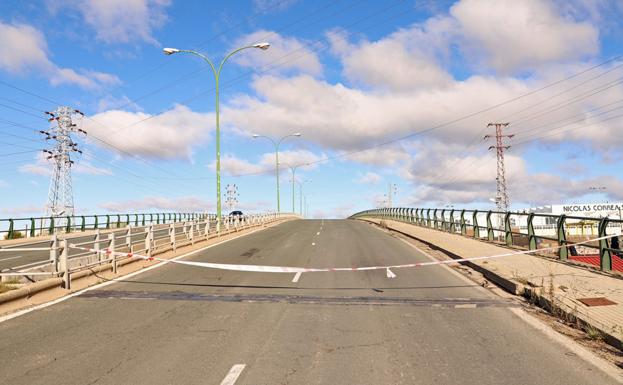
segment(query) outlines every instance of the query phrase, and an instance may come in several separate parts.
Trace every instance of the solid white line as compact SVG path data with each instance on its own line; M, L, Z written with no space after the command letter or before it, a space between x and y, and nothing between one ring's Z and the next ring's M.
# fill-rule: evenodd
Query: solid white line
M17 256L13 257L10 257L2 259L0 259L0 263L2 261L5 261L15 259L21 258L24 256Z
M161 262L159 263L126 275L119 277L110 280L81 290L49 302L44 303L6 315L0 317L0 323L13 319L36 310L42 309L51 306L69 299L83 294L88 291L95 290L132 277L165 265L169 262ZM238 237L225 240L219 242L190 252L171 259L170 261L178 260L198 253L208 249L222 244L254 233L264 229L260 228L258 229Z
M299 279L302 273L303 272L297 272L294 277L292 281L293 282L295 283L298 282Z
M230 370L226 376L220 384L221 385L234 385L236 381L246 366L245 364L235 364Z

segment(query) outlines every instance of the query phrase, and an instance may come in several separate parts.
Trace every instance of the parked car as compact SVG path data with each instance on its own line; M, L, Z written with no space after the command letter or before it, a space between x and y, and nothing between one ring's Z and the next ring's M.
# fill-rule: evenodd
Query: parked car
M243 215L242 211L237 210L230 212L229 217L230 219L234 219L239 218L237 219L242 219Z

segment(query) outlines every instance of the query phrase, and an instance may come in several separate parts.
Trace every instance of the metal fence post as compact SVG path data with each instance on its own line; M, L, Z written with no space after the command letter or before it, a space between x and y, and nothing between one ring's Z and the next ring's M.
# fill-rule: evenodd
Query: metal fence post
M612 258L610 250L608 250L608 243L607 239L603 239L599 241L600 259L600 270L605 271L610 271L612 266ZM598 237L603 237L607 235L607 230L608 218L602 218L599 223L599 232Z
M495 237L491 218L492 214L492 212L490 209L487 213L486 217L487 229L487 233L488 241L494 241Z
M510 218L511 214L510 212L506 212L504 220L505 232L505 241L507 246L512 246L513 244L513 240L512 235Z
M113 274L117 274L117 260L115 250L116 252L115 236L114 232L108 235L109 243L108 249L110 256Z
M86 221L85 216L81 216L81 232L84 232L86 229Z
M60 264L60 269L63 273L63 281L64 287L67 291L71 289L71 285L70 270L68 260L68 243L67 239L62 239L62 247L63 249L61 253Z
M559 260L568 260L568 249L566 245L567 243L566 239L565 224L566 216L563 214L559 216L557 224L557 229L558 245L560 246L559 251Z
M462 235L466 235L467 225L466 226L465 213L465 209L462 209L460 215L460 231Z
M480 228L478 223L478 219L477 214L478 216L478 210L474 210L473 215L473 232L474 238L480 238Z
M529 250L533 250L537 249L537 240L535 234L533 222L534 217L534 213L530 213L528 216L527 223L528 239L529 245L528 243Z
M13 239L14 235L14 221L13 219L9 219L9 226L7 235L7 239Z
M33 237L36 235L35 229L36 225L35 220L34 218L30 218L31 227L30 232L30 236Z
M106 215L106 227L104 228L109 229L110 227L110 215Z
M72 228L71 227L71 217L69 216L66 217L67 222L65 231L66 233L70 233Z
M49 229L49 234L54 234L55 232L55 224L54 217L50 217L50 225L48 231Z
M456 226L454 220L454 209L451 209L450 214L450 231L451 233L455 233L456 231Z

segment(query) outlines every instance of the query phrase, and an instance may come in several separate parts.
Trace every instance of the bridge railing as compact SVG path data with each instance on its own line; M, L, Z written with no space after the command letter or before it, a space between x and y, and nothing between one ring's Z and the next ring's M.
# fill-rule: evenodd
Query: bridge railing
M29 217L0 219L0 239L12 239L64 233L82 232L91 230L121 228L128 225L141 226L153 224L165 224L205 218L209 216L213 218L213 214L202 213L180 212L170 212L166 213L136 213L100 214L50 217Z
M623 220L606 217L601 218L519 212L502 212L490 210L479 210L427 208L401 208L384 208L367 210L351 215L353 219L366 217L393 220L461 235L508 246L536 250L559 246L556 252L543 250L543 254L564 261L575 258L575 262L583 262L577 257L588 256L598 257L600 271L611 271L613 267L613 256L619 256L623 254L619 248L614 247L606 240L597 241L576 247L567 245L609 235L621 235L623 227Z
M107 266L116 274L119 263L135 257L127 253L139 254L150 257L155 254L172 250L198 242L256 227L262 227L273 222L290 218L299 218L298 214L282 213L266 213L262 214L224 217L223 223L218 224L214 215L206 215L198 218L167 223L153 223L142 226L134 226L128 223L124 228L96 229L92 234L71 234L65 233L53 234L49 239L32 241L0 248L0 254L13 253L35 252L42 257L35 262L0 270L0 278L25 279L32 281L47 277L63 277L65 287L69 288L71 281L70 275L86 270L92 270L100 266ZM115 254L115 252L126 253L122 255Z

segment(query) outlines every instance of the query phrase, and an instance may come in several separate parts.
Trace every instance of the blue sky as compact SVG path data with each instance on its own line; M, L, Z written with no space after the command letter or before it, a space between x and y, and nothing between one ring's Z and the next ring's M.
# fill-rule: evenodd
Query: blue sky
M515 133L505 161L513 209L536 205L622 199L621 162L623 98L620 18L623 10L620 1L514 1L480 0L442 1L347 1L258 0L217 2L161 0L46 0L38 1L5 1L0 4L0 46L5 48L0 61L0 160L5 168L0 180L2 217L44 213L52 166L37 151L50 146L37 131L49 127L43 113L64 104L81 110L87 115L79 123L89 133L86 138L76 137L85 153L77 158L72 174L76 212L215 211L214 153L214 79L206 64L192 54L162 55L162 47L200 50L217 62L233 48L266 40L272 44L268 51L247 50L235 55L225 66L221 81L222 185L238 184L242 211L275 209L274 150L268 140L250 138L255 133L277 138L300 131L302 138L287 138L280 149L281 167L311 163L297 169L297 179L303 181L313 217L339 217L381 204L390 182L398 185L394 204L408 206L490 207L495 191L495 156L482 137L493 132L488 122L509 121L508 133ZM282 209L292 209L291 173L284 169L280 177ZM605 193L591 194L590 186L607 186Z

